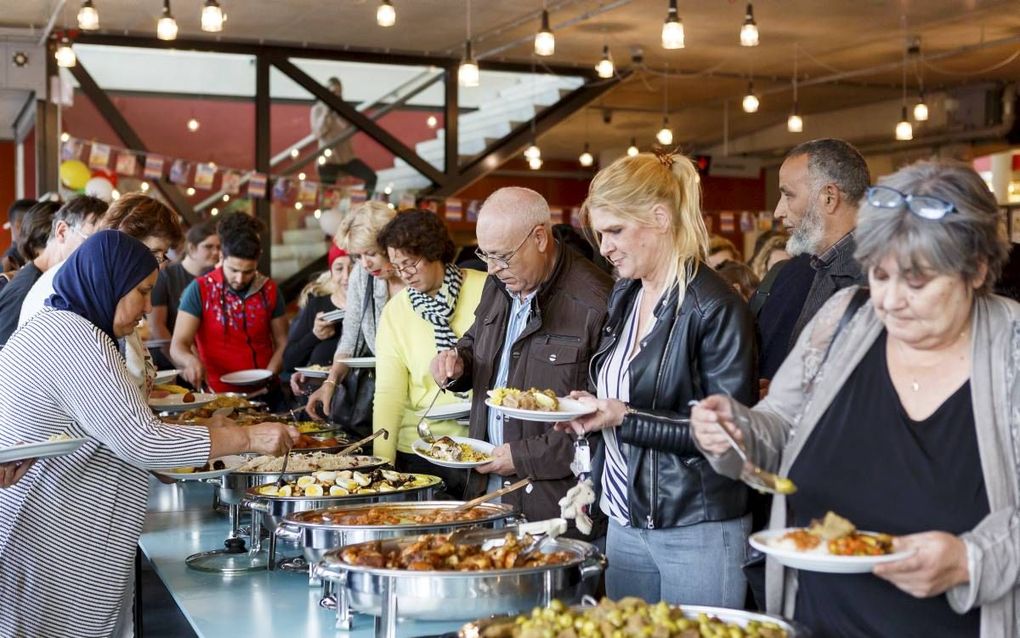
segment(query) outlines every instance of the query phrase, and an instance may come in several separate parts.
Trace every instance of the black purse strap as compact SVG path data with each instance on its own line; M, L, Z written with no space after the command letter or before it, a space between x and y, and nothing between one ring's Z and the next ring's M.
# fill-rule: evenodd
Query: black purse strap
M369 274L367 280L366 289L362 306L362 322L364 322L364 318L367 313L371 313L371 319L375 324L374 307L374 277ZM365 331L358 325L358 339L352 356L357 357L366 356L364 351L367 346L367 342L365 338Z
M826 361L837 338L856 313L864 304L867 300L870 294L869 288L865 287L860 287L852 296L830 340L823 358L822 362Z

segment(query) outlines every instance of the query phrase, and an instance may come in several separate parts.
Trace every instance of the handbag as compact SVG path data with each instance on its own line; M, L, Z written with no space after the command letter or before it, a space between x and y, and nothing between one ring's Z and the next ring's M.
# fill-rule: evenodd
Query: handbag
M343 431L359 439L371 434L373 430L373 407L375 388L375 368L349 368L348 373L342 382L336 385L331 404L330 421L340 426ZM362 317L367 313L374 313L373 279L370 275L365 293ZM372 356L372 352L364 338L364 331L358 325L359 335L353 357Z
M765 554L754 548L749 548L747 560L742 564L742 569L748 584L753 601L759 610L765 611L766 589L765 585L766 559ZM822 363L827 359L834 343L839 335L857 312L869 298L869 289L861 286L852 296L832 335L822 359ZM757 501L756 506L767 512L771 509L772 496L757 495L751 494L752 499Z

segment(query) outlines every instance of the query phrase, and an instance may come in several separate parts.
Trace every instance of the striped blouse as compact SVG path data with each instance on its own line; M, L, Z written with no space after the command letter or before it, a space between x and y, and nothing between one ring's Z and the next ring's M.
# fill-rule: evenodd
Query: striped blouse
M635 347L638 340L638 317L643 291L640 291L621 332L621 337L609 353L597 376L597 395L599 399L613 398L625 402L629 402L630 379L629 364L640 350L639 346ZM616 428L608 428L602 431L606 448L606 457L601 481L602 489L600 508L604 513L623 526L630 526L628 495L627 445L619 442ZM653 314L649 330L654 324L655 318Z
M45 309L15 334L0 353L0 449L20 442L40 441L58 433L88 440L72 455L38 460L18 484L0 492L0 636L108 636L113 632L133 569L134 549L144 521L148 489L146 470L205 464L211 447L207 428L165 425L153 416L126 370L124 360L113 341L89 321L71 312Z

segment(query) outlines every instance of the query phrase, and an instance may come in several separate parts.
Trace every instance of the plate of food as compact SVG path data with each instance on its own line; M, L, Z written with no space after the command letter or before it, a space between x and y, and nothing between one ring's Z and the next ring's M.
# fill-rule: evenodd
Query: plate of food
M470 416L471 406L471 401L460 401L460 402L441 404L436 404L424 414L425 418L432 420L455 420L464 418Z
M157 371L154 381L155 384L172 384L177 378L180 371L176 369L168 369L166 370L161 370Z
M376 364L376 357L352 357L350 358L340 359L339 361L350 368L374 368Z
M319 318L323 321L333 323L341 321L345 315L345 309L338 309L331 311L322 313Z
M181 412L204 406L216 399L216 394L186 392L182 394L163 392L155 389L150 395L147 405L156 410L170 412Z
M772 557L785 566L810 571L841 574L870 573L875 565L901 560L913 554L913 550L894 553L892 535L858 530L850 521L832 512L828 512L822 521L815 520L808 528L793 528L763 531L752 535L749 540L751 546Z
M497 388L488 392L489 398L484 402L491 408L497 410L512 418L536 422L558 422L565 421L594 412L594 408L587 406L576 400L557 396L552 390L540 390L533 388L522 390L511 388Z
M87 438L73 438L66 434L56 434L49 437L46 441L31 443L21 443L5 448L0 449L0 463L5 463L29 459L47 458L66 455L75 452L86 442Z
M264 369L248 369L225 374L220 377L220 381L228 384L242 386L261 385L272 377L274 373L270 370Z
M320 365L312 365L310 366L305 366L295 367L295 371L302 373L305 377L312 378L327 378L330 370L330 366Z
M198 480L216 478L229 473L246 462L247 458L239 455L229 455L213 460L199 467L180 467L158 471L157 474L178 480Z
M387 461L379 457L359 455L341 455L333 453L314 452L292 453L287 463L287 473L311 472L322 470L330 471L351 470L357 469L364 470L370 470L384 465ZM249 459L235 471L245 473L279 473L284 468L284 456L273 456L263 455Z
M444 467L459 469L477 467L492 461L493 444L483 441L466 437L452 436L443 436L436 439L431 445L422 439L416 440L412 445L413 451L419 456L434 464Z
M322 470L288 481L282 486L278 486L275 482L256 487L254 491L261 495L266 496L289 498L314 497L335 497L404 491L421 487L438 486L441 481L438 477L424 474L408 474L387 470L376 469L371 471L361 472L354 470Z

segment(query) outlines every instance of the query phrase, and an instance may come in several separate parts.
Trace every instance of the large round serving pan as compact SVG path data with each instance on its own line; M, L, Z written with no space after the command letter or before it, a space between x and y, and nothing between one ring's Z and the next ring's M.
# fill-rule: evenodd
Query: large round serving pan
M343 616L343 608L385 618L388 623L397 618L428 620L468 620L482 616L514 614L560 599L569 604L579 602L583 596L592 593L606 561L593 545L575 539L558 538L545 540L541 547L544 552L563 551L572 554L572 559L562 564L531 568L478 571L412 571L349 565L340 558L340 550L330 550L313 569L312 575L335 582L338 599L338 618ZM383 551L398 549L416 541L414 536L382 540ZM501 545L504 541L505 530L492 530L486 544Z
M246 494L253 488L277 481L281 476L280 472L247 472L235 471L222 477L216 481L221 487L219 497L221 501L230 504L241 504L245 499ZM369 472L386 464L386 460L379 457L350 455L357 467L343 468L363 472ZM313 474L314 470L298 471L291 471L288 467L288 472L283 475L284 480L292 481L302 476Z
M303 547L306 560L312 564L322 559L326 551L354 544L404 536L424 534L443 534L467 527L501 528L516 521L513 506L505 504L484 503L476 506L476 510L484 512L484 516L475 519L433 523L406 523L387 525L357 525L315 521L324 513L339 514L356 514L369 509L378 508L421 513L454 508L464 503L453 501L422 501L418 502L396 502L338 506L288 514L274 532L278 538L299 542Z
M248 489L243 500L246 505L263 513L262 522L272 534L286 516L295 513L324 508L342 504L356 504L401 501L425 501L433 498L435 490L442 486L442 481L439 477L431 475L416 475L429 478L429 483L400 490L338 496L325 495L316 497L300 496L284 497L260 494L257 487L273 481L265 481Z
M805 638L811 635L802 625L787 620L779 616L734 609L718 607L691 605L678 605L673 608L680 608L686 618L696 619L702 613L729 623L736 624L742 627L753 621L774 623L786 631L788 638ZM483 635L486 629L512 621L513 616L500 618L488 618L468 623L457 633L460 638L478 638ZM574 605L575 612L587 607L593 607L593 604Z

